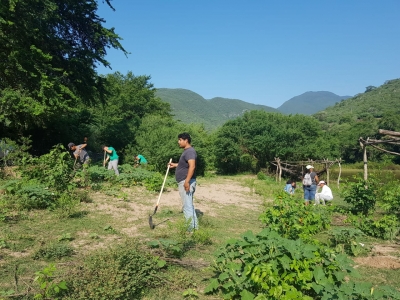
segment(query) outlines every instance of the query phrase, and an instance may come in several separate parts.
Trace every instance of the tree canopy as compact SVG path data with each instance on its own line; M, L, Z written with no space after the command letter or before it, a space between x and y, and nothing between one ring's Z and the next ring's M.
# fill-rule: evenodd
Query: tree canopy
M45 0L41 1L33 0L1 0L0 11L0 121L4 126L8 134L21 134L32 125L42 126L53 116L75 111L82 103L89 105L104 101L104 79L97 74L96 68L99 64L110 66L105 58L108 48L113 48L121 50L126 53L120 42L120 38L113 30L103 27L104 20L96 14L98 4L96 0Z

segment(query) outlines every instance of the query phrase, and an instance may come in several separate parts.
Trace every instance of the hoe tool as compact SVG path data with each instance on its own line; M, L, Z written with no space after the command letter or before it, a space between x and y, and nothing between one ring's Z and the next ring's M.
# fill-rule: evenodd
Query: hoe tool
M153 225L152 217L156 214L160 200L164 187L167 177L170 168L170 164L172 161L172 157L169 161L168 166L163 182L158 198L156 206L152 215L149 215L149 224L151 229L154 229L155 227L154 223Z

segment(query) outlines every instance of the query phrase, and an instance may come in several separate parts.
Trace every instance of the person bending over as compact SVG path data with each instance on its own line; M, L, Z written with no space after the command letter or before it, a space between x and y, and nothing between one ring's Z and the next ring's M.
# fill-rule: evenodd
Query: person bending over
M315 201L314 205L316 205L320 204L320 201L324 206L326 201L328 201L329 202L333 200L333 197L331 189L327 186L325 181L321 180L318 185L322 187L322 189L320 193L316 193L315 196Z
M105 167L105 165L108 160L108 170L109 170L113 169L115 173L117 176L119 175L118 164L119 157L116 152L116 150L112 147L103 145L102 148L102 150L106 152L106 158L103 163Z

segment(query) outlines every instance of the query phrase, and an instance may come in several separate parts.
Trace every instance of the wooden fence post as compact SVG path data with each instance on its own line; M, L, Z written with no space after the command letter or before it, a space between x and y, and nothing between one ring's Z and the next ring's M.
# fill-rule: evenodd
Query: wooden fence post
M367 164L367 160L366 143L365 145L362 141L362 139L360 136L360 146L362 147L363 151L363 155L364 171L364 181L367 181L368 177L368 169Z

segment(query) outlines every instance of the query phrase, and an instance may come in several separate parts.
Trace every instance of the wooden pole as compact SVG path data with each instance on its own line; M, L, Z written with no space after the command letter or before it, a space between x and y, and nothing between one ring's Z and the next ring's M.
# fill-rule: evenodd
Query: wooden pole
M329 168L328 159L326 159L325 166L327 174L327 184L329 187L329 182L330 178L329 173Z
M379 130L378 132L381 134L384 134L392 136L399 136L400 138L400 132L386 130L380 129Z
M338 188L340 188L340 178L342 169L341 168L341 157L338 161L339 168L339 172L338 176L337 183Z
M366 145L362 142L362 138L360 136L360 146L361 146L363 150L363 154L364 170L364 181L367 181L368 177L368 171L367 162L367 158Z

